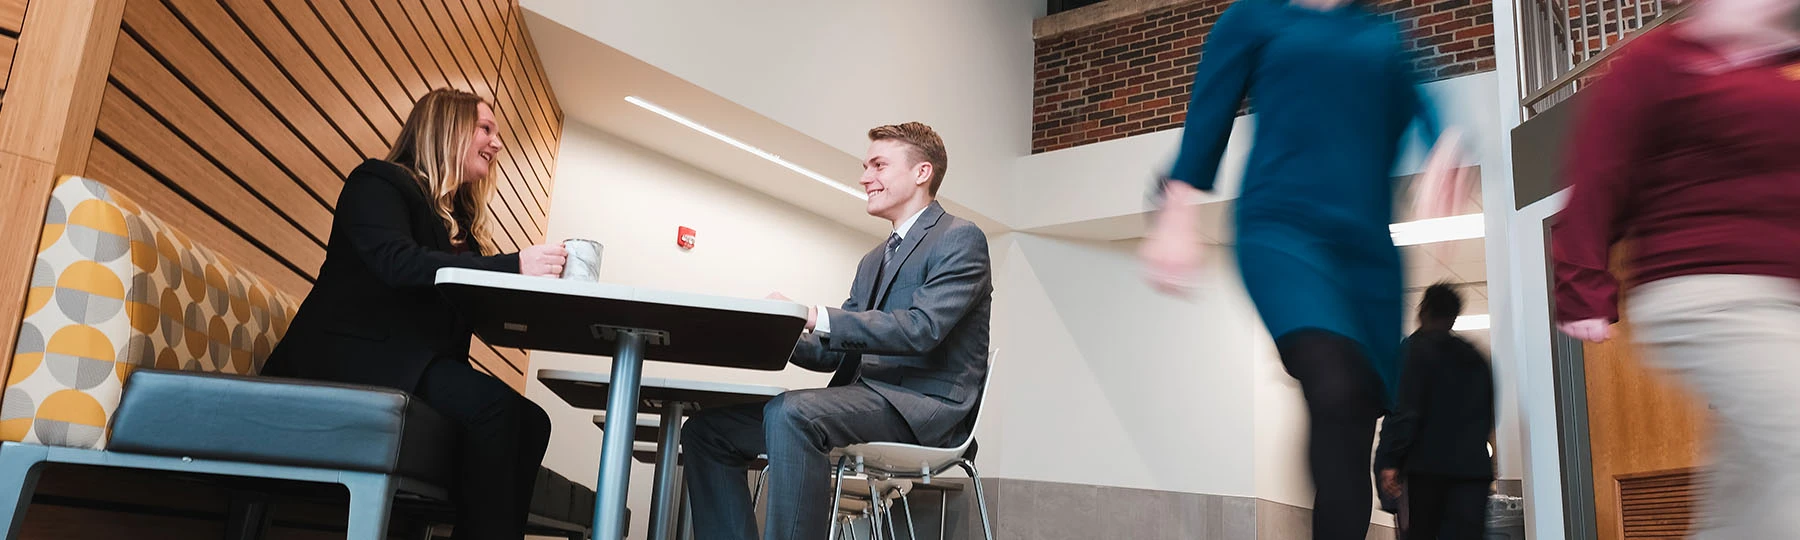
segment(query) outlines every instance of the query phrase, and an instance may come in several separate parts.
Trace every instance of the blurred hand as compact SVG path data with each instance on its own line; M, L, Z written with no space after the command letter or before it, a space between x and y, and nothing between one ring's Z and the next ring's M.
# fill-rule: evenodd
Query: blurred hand
M1603 343L1611 338L1611 324L1605 319L1596 318L1558 323L1558 328L1564 333L1574 338L1593 343Z
M1389 468L1380 471L1379 480L1379 487L1384 494L1389 497L1400 497L1402 489L1402 484L1399 479L1398 470Z
M520 263L520 274L528 276L551 277L560 277L567 260L567 250L559 243L548 243L528 247L522 250L519 255Z
M1139 256L1144 265L1146 279L1152 287L1163 294L1184 298L1191 295L1202 258L1196 213L1190 202L1200 192L1186 183L1171 181L1165 185L1164 204L1139 251Z
M1454 129L1446 129L1435 144L1414 189L1413 219L1427 219L1449 217L1461 211L1467 204L1473 190L1469 176L1461 161L1463 155L1460 132Z
M807 305L808 312L807 321L804 328L809 331L814 330L818 315L816 306L811 305ZM764 298L771 300L775 300L789 302L795 302L779 292L772 292Z

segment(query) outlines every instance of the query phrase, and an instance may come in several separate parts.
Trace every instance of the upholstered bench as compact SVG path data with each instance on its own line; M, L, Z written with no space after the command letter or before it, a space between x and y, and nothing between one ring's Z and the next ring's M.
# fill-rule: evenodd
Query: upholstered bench
M65 177L53 191L18 340L0 407L0 503L0 538L15 538L43 464L57 463L342 484L350 493L348 539L383 540L397 496L434 506L436 515L448 515L446 486L450 483L454 429L442 416L408 394L392 389L255 376L283 333L298 303L261 280L224 260L96 181ZM584 539L594 504L594 492L541 468L530 520L534 533Z

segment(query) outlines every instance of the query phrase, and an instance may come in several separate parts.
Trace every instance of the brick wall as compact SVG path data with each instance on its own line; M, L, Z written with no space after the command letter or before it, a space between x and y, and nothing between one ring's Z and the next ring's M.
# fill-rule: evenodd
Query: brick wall
M1037 39L1036 44L1033 127L1033 154L1181 127L1195 69L1207 33L1227 6L1230 0L1198 0ZM1489 0L1380 0L1378 8L1396 18L1420 57L1417 67L1428 81L1494 69L1492 13Z

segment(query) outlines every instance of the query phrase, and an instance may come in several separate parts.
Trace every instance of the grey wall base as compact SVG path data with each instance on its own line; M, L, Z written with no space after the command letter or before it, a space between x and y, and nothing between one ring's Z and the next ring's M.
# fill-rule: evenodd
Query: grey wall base
M1088 540L1095 539L1172 540L1307 540L1311 538L1310 510L1254 498L1009 479L987 479L984 484L997 540ZM948 539L981 539L972 490L949 493L946 529ZM939 496L921 491L911 499L918 538L936 540L939 526ZM1391 528L1373 525L1368 540L1392 540ZM909 538L902 522L898 538ZM866 525L858 528L859 537L867 533ZM942 480L966 483L966 479Z

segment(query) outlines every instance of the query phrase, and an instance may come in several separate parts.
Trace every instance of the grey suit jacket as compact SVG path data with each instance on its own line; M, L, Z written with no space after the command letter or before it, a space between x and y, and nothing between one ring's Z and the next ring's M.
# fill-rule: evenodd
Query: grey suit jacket
M974 409L987 373L992 293L991 269L986 236L974 223L948 214L934 201L908 231L884 272L879 274L886 245L884 241L862 259L843 309L828 309L820 316L829 318L830 335L806 334L796 348L792 363L814 371L836 371L831 386L865 383L889 401L906 421L920 443L930 445L960 444L968 434L969 413Z

